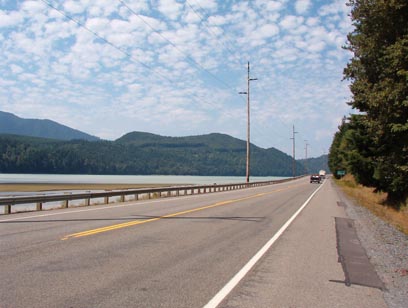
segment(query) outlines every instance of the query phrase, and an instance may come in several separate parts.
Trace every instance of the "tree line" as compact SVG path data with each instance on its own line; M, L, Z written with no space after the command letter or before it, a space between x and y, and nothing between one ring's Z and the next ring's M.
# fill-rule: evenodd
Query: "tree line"
M154 174L167 175L194 175L245 176L246 154L246 142L225 135L214 134L193 137L173 138L141 133L131 133L115 141L94 141L76 140L66 141L10 135L0 135L0 173L39 173L62 174L102 174L147 175ZM292 158L276 149L264 149L251 145L251 175L258 176L292 176ZM297 162L298 175L306 172L302 164Z
M352 52L353 56L344 70L344 77L351 82L352 101L348 103L359 112L352 115L348 118L344 118L333 140L329 155L329 166L334 175L338 177L338 170L345 170L353 175L358 183L375 188L379 191L388 192L388 200L398 206L406 202L408 195L408 1L404 0L350 0L349 4L352 8L351 15L354 29L348 36L348 43L345 48Z

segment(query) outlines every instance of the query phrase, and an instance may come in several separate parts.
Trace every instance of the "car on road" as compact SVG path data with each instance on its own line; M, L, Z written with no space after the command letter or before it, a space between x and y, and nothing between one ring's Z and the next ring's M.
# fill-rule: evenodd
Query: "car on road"
M320 185L321 179L321 178L319 174L314 174L312 175L311 175L310 179L310 183L319 183Z

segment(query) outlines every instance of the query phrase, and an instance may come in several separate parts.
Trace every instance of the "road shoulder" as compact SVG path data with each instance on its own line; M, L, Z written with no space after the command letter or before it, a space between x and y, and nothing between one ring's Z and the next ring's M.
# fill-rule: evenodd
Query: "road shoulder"
M261 260L219 307L376 307L387 307L381 290L357 285L346 286L344 273L338 257L336 242L335 217L348 218L344 207L338 206L339 197L337 192L330 181L326 181L323 187L299 216Z
M408 236L404 234L386 222L377 217L364 207L356 205L354 201L349 198L342 192L340 188L334 185L340 198L345 205L345 210L350 219L353 219L357 232L358 236L370 259L385 287L384 297L388 307L393 308L408 307Z

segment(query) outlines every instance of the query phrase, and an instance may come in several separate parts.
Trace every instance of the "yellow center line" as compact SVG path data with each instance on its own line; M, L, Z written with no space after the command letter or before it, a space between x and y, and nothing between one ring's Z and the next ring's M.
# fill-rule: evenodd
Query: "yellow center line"
M247 200L260 197L287 189L291 188L291 185L286 188L280 189L265 193L261 193L246 197L218 202L213 204L201 207L179 212L169 214L162 216L141 221L140 220L117 224L99 228L89 230L71 234L65 236L60 240L66 240L72 238L78 238L110 231L128 227L142 224L157 221L163 219L174 217L182 215L216 207Z

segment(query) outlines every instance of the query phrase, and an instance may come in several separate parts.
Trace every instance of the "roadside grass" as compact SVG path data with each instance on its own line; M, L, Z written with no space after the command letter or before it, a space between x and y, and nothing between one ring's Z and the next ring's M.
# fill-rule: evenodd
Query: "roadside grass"
M381 219L389 223L408 236L408 207L406 204L397 210L386 202L387 194L379 192L374 192L374 188L367 187L357 184L352 175L347 175L339 180L335 180L336 182L348 196L355 200L358 205L363 206L371 211L375 215Z

